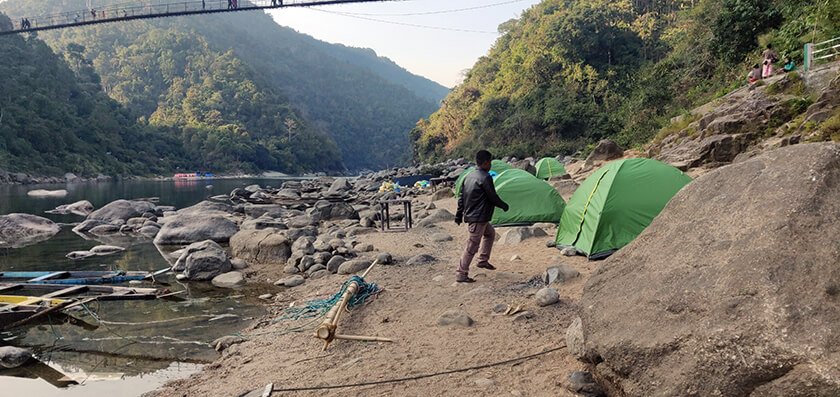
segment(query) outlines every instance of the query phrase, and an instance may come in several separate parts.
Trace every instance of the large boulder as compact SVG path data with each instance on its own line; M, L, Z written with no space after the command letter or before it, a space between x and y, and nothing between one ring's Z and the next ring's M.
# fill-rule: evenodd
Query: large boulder
M194 251L188 254L185 261L184 274L188 280L199 281L211 280L218 275L229 272L232 268L231 263L225 251L212 241L208 241L204 249Z
M586 354L596 360L595 375L613 396L840 396L840 275L837 237L840 232L840 145L828 143L785 147L709 173L684 188L636 240L605 261L588 281L580 304Z
M61 205L52 210L46 211L47 213L56 214L73 214L83 216L87 216L94 211L94 207L89 201L85 200L81 200L70 204Z
M34 215L14 213L0 216L0 248L17 248L33 244L50 238L59 232L60 228L57 224L48 219Z
M234 210L229 204L210 201L205 201L178 211L173 215L162 218L163 225L160 231L155 237L154 242L160 245L185 244L206 240L211 240L217 242L228 242L231 237L239 231L239 226L230 217Z
M270 229L264 229L260 230L242 230L231 237L230 244L232 255L236 258L243 259L249 263L266 264L285 264L291 254L291 243L285 235Z
M352 187L348 179L344 178L337 178L331 185L327 192L327 196L340 196L352 189Z
M358 219L359 219L359 214L349 203L343 202L332 202L324 200L317 201L314 206L310 211L310 215L317 219L324 220Z
M112 202L97 210L90 213L87 218L89 220L100 220L108 222L116 220L121 220L126 221L131 218L141 217L145 212L155 212L155 205L149 201L133 200L125 200L121 199Z
M623 150L614 142L610 140L601 140L587 158L585 162L590 163L598 161L608 161L620 158L623 156Z
M422 227L427 227L438 223L454 221L455 217L452 213L445 209L438 209L433 211L430 215L426 217L417 223L417 226Z

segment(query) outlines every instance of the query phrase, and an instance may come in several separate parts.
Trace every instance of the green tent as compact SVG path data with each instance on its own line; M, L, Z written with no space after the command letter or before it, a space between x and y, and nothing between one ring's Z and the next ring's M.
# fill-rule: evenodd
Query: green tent
M607 164L597 170L580 185L566 205L558 230L556 240L558 246L573 246L593 260L608 256L636 238L662 210L670 200L680 189L691 181L690 177L673 167L652 159L637 158L618 160Z
M536 163L536 177L546 180L566 174L565 168L563 164L554 158L547 157L543 158Z
M514 168L506 162L499 160L492 160L491 165L491 171L493 171L498 175L505 171ZM468 174L475 170L475 167L470 167L460 174L455 183L455 197L459 197L464 180Z
M543 222L558 223L563 213L565 202L558 192L546 182L537 178L528 172L520 169L509 169L499 174L494 181L495 188L500 198L510 206L509 211L502 211L499 207L495 209L491 223L499 226Z

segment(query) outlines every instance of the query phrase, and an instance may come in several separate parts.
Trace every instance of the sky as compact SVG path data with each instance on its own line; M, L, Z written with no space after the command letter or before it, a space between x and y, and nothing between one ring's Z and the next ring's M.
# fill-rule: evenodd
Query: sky
M395 1L325 6L309 8L285 8L269 12L278 23L327 42L357 47L371 48L381 56L386 56L411 72L428 78L450 88L461 82L465 70L471 68L479 57L485 55L498 37L497 28L501 23L520 16L522 12L541 0L402 0ZM406 26L406 24L444 28L448 30ZM457 12L436 13L474 7L485 7ZM393 15L418 13L427 15Z

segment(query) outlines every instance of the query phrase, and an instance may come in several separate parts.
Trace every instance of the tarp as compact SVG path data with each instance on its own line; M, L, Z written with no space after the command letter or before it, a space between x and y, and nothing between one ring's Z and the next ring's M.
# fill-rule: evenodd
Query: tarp
M558 192L549 184L526 171L518 169L509 169L499 174L494 181L495 188L499 197L510 206L509 211L502 211L499 207L495 209L491 223L499 226L521 224L527 224L541 222L558 223L563 213L565 202Z
M491 171L495 172L498 175L505 171L514 168L506 162L499 160L492 160L491 165ZM455 197L460 197L461 189L463 185L463 182L466 177L470 173L475 170L475 167L470 167L462 173L457 179L455 183Z
M611 162L597 170L579 186L565 207L556 238L557 246L573 246L579 251L594 259L606 256L634 240L661 211L678 191L691 181L690 177L673 167L652 159L624 159Z
M564 165L554 158L547 157L543 158L536 163L536 177L546 180L566 174L566 171Z

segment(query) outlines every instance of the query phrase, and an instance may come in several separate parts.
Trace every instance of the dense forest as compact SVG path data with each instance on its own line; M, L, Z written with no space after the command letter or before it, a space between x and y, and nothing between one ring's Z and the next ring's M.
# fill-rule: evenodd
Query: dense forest
M448 89L426 79L413 75L372 51L324 43L278 25L267 14L250 12L117 23L42 33L38 36L65 58L69 53L91 66L90 72L97 75L101 90L125 108L139 125L165 132L176 139L195 166L214 171L280 170L286 172L352 170L383 167L405 162L410 157L410 144L405 131L435 110ZM78 2L67 0L40 2L29 0L10 0L0 3L0 10L13 15L53 13L78 9Z
M750 65L759 62L762 48L771 43L783 57L790 57L801 63L804 44L840 36L840 2L816 0L545 0L523 13L522 18L504 23L499 28L502 34L486 56L481 58L431 117L421 120L411 132L416 157L424 160L467 154L479 147L488 147L501 155L568 154L589 148L599 139L609 136L625 146L639 146L647 142L674 116L743 84Z

